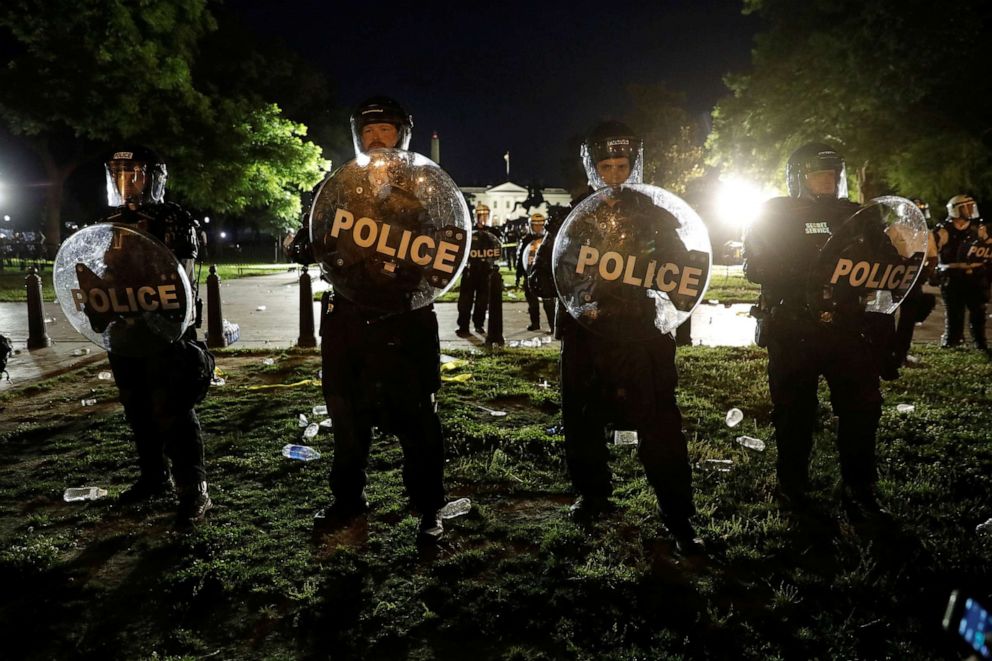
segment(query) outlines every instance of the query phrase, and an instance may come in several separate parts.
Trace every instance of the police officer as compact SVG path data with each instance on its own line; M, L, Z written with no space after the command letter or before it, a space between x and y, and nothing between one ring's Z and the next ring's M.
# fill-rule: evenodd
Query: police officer
M524 290L527 303L530 322L527 330L532 331L540 330L540 313L539 304L543 306L549 327L548 333L554 333L555 323L555 298L542 298L534 287L529 284L528 274L532 272L535 262L537 253L546 236L545 230L546 218L542 213L533 213L530 219L530 232L520 240L516 267L517 277L524 279Z
M972 338L976 347L984 352L989 353L985 332L986 310L989 294L988 272L984 260L974 256L974 249L983 246L989 238L985 227L981 222L977 203L970 195L958 195L951 198L946 205L948 217L938 225L934 233L939 256L938 269L941 285L941 294L945 307L945 330L941 340L941 347L952 347L960 345L963 341L965 309L968 311Z
M808 275L828 237L860 208L847 199L846 169L843 157L827 144L811 143L798 148L788 159L786 174L789 196L769 200L745 239L745 276L761 286L756 343L768 349L768 373L778 451L777 465L778 497L784 507L800 514L810 506L808 469L818 405L817 394L818 377L823 374L830 388L832 406L839 419L837 440L843 484L842 499L853 519L884 515L875 497L875 440L881 409L878 366L866 336L864 307L856 301L828 312L811 309L807 295Z
M195 325L162 353L133 358L110 351L109 359L126 417L133 430L140 470L138 481L120 495L119 502L130 503L169 493L175 488L179 496L178 519L182 522L198 522L212 506L208 492L204 462L204 445L200 426L194 407L205 396L213 371L213 359L202 342L197 342ZM152 150L141 147L115 150L105 162L109 203L114 213L98 222L127 224L152 234L172 250L192 281L193 264L200 250L198 243L199 223L178 204L164 201L167 170L165 162Z
M937 264L938 255L933 234L928 232L928 242L926 254L921 274L912 287L905 295L899 306L899 316L892 345L893 361L896 365L909 364L909 351L916 324L925 321L935 306L935 295L923 291L923 287L933 274ZM929 205L919 197L912 199L929 224L931 218Z
M615 429L637 429L638 452L649 482L656 492L663 520L683 554L699 554L704 549L689 519L695 513L686 440L675 395L677 380L674 338L653 328L654 304L641 292L634 301L613 300L629 311L636 307L648 307L644 319L652 328L646 339L622 341L593 332L574 319L559 303L557 333L561 340L561 381L566 463L578 497L570 509L571 516L583 522L613 511L608 443ZM640 183L643 171L642 142L627 125L617 122L604 122L593 129L582 147L583 161L589 180L598 189L628 183ZM685 250L676 234L677 219L658 208L641 194L631 191L619 191L611 202L610 216L628 219L632 228L650 228L652 235L639 243L655 245L660 250ZM553 248L546 240L536 260L545 266L552 261L545 256ZM552 277L542 265L537 282L547 282ZM653 214L637 224L633 220L640 214Z
M471 319L477 333L485 335L484 325L489 302L490 278L498 268L497 262L501 252L500 241L488 226L490 211L489 207L481 203L476 206L476 223L472 236L471 250L467 267L461 280L457 305L458 313L456 334L463 337L469 335L469 323Z
M335 503L314 515L317 529L343 525L369 510L365 490L373 424L398 437L404 452L403 481L413 505L420 515L419 537L436 541L444 533L439 511L446 501L443 480L444 452L441 428L433 396L440 386L440 348L436 315L432 305L411 311L388 315L337 294L324 296L321 322L322 390L333 422L334 452L330 481ZM350 117L356 156L378 148L408 149L413 119L394 99L376 96L361 104ZM313 259L308 254L300 260ZM398 206L409 206L397 200Z

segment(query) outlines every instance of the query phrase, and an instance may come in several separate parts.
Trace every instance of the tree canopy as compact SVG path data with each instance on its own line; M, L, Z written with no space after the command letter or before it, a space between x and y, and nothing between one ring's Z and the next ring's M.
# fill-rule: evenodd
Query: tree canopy
M990 60L988 39L990 4L981 0L947 0L938 4L924 0L744 0L744 13L756 12L767 27L756 39L751 72L725 78L732 95L720 101L714 112L714 128L709 141L711 163L767 182L782 183L782 166L793 149L810 140L828 141L842 150L868 196L887 191L940 203L960 191L987 197L992 193L992 84L984 70Z
M0 119L9 132L25 141L39 157L48 178L45 232L51 244L58 242L64 181L82 164L122 142L141 142L162 152L170 166L169 188L184 202L200 209L236 214L256 206L267 209L273 226L288 226L298 219L300 193L315 186L328 166L318 146L306 140L306 126L286 119L276 104L257 95L220 93L217 87L195 74L202 41L218 27L206 0L171 0L159 2L122 2L111 0L85 0L58 8L38 0L7 1L0 10L0 28L11 35L15 51L0 73Z

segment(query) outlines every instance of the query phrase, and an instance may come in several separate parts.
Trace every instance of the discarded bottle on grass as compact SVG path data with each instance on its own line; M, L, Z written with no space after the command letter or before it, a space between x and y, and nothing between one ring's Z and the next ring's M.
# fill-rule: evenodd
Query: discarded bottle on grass
M460 498L446 504L439 512L440 517L444 519L451 519L465 514L469 512L471 508L471 501L467 498Z
M95 500L107 496L108 492L104 489L96 487L79 487L77 488L67 488L64 493L63 498L65 502L73 502Z
M510 340L507 344L508 349L509 348L516 348L520 347L521 344L519 340Z
M727 412L726 417L726 423L728 427L734 427L742 421L744 416L742 411L737 408L732 408Z
M618 430L614 432L614 445L637 445L638 441L638 436L636 431L624 431Z
M311 447L303 445L291 444L287 444L282 449L282 455L286 458L303 461L310 461L319 459L321 455L318 451Z
M978 525L975 530L977 534L992 534L992 517L983 523Z
M113 376L111 372L109 371L101 371L98 375L98 379L101 380L112 380Z
M89 398L85 399L81 399L81 406L86 407L90 406L94 406L97 402L98 401L94 398Z
M313 407L312 412L313 415L324 416L328 415L327 406L325 405L318 405Z
M331 418L327 418L319 423L319 427L327 428L327 429L331 428L333 423Z
M303 437L307 439L311 439L317 435L319 431L319 425L316 423L310 423L306 428L303 433Z
M223 386L226 384L226 380L222 377L214 377L211 381L211 385L214 386Z
M765 444L763 440L747 436L741 436L736 438L736 442L744 447L758 451L765 451Z
M298 423L300 428L306 428L309 424L307 417L303 414L299 414Z
M266 358L262 361L264 366L269 366L273 365L275 361L274 360L273 358Z
M705 459L698 465L702 468L706 468L720 472L730 472L733 462L731 459Z
M901 414L906 414L911 413L915 410L915 406L910 404L898 404L896 407L897 412Z

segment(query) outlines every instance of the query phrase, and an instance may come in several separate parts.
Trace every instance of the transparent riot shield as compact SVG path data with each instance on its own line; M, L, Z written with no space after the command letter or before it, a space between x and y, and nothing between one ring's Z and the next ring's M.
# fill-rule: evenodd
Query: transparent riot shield
M912 201L896 196L884 196L872 200L837 229L823 247L811 272L808 298L811 308L820 319L829 320L833 314L847 310L853 312L864 311L893 314L919 276L926 254L929 232L923 214Z
M426 306L453 286L468 257L471 240L471 224L468 208L458 187L438 165L418 153L388 149L375 149L343 165L322 184L312 204L310 227L314 256L337 293L358 304L388 314L403 312Z
M690 316L708 288L711 266L711 245L705 225L689 204L664 189L644 184L630 184L598 191L579 204L567 217L555 240L552 262L557 291L569 314L585 327L599 334L621 341L645 340L672 332Z
M469 256L470 262L491 267L495 264L501 256L502 250L501 244L499 238L492 233L486 230L475 230L472 235L472 241Z
M56 257L53 271L54 289L65 316L78 332L107 351L129 356L143 356L158 353L180 337L192 322L194 309L192 289L186 273L171 251L162 243L151 235L127 225L104 223L83 228L69 237L61 246Z

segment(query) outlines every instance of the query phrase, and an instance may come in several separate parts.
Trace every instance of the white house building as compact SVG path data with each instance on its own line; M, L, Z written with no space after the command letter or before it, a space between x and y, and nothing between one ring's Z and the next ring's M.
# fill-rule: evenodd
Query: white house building
M518 202L523 203L529 194L527 188L508 181L497 186L485 187L461 187L461 191L465 194L472 205L485 204L490 208L490 223L494 226L503 225L508 219L521 217L535 213L541 213L547 216L549 206L554 205L567 206L571 204L571 195L563 188L543 188L542 193L546 202L539 206L527 209L517 206Z

